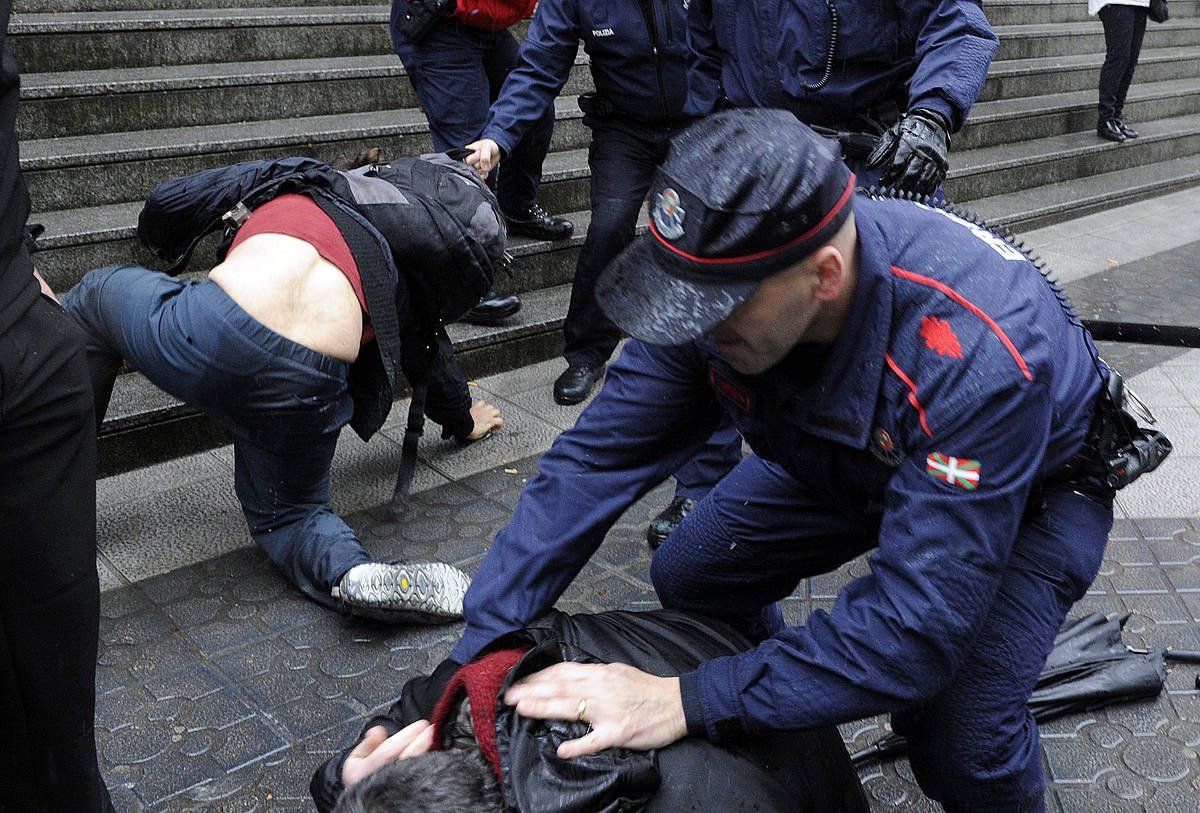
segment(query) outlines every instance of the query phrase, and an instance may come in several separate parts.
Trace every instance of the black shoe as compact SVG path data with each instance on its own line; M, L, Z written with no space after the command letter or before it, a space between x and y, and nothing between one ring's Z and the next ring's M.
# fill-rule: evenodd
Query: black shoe
M1098 123L1097 130L1097 135L1102 138L1111 141L1119 143L1125 141L1127 138L1116 120L1106 120Z
M682 522L687 515L693 510L697 503L692 499L676 496L668 506L652 520L647 529L646 538L652 552L658 548Z
M1115 119L1115 123L1127 140L1128 139L1134 139L1138 138L1140 134L1135 130L1127 126L1123 119Z
M528 209L513 213L505 213L505 220L509 234L521 235L542 240L561 240L570 237L574 228L573 223L569 220L552 216L535 203Z
M458 320L467 323L484 326L493 326L517 313L521 307L521 300L515 295L500 296L495 291L489 291L478 304L473 307Z
M554 400L559 405L574 405L582 402L589 396L596 383L604 371L604 364L597 368L575 365L571 365L558 377L553 386Z

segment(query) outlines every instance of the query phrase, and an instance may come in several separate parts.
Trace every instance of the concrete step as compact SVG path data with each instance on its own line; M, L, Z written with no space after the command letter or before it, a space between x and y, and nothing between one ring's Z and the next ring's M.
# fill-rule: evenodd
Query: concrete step
M1069 56L993 61L990 67L987 80L976 103L1048 94L1085 90L1097 93L1099 72L1104 60L1104 53ZM1143 48L1134 78L1134 88L1141 83L1200 77L1200 47L1190 46L1178 48Z
M155 185L165 179L244 160L292 155L310 155L325 159L378 144L386 155L411 155L432 151L427 121L420 109L408 108L358 113L129 132L35 140L22 143L22 166L35 212L100 205L143 199ZM591 140L573 96L556 100L558 119L551 150L579 149ZM568 205L563 211L580 208Z
M1135 166L1054 183L968 202L966 206L993 223L1002 223L1017 230L1029 230L1162 195L1181 189L1200 185L1200 155L1190 155L1182 158Z
M1200 114L1139 123L1141 138L1120 144L1103 141L1090 132L1071 133L1023 142L960 152L955 156L946 185L947 196L954 201L970 201L1137 166L1200 154Z
M24 72L72 71L254 60L380 55L392 53L388 25L388 9L379 5L241 8L193 8L95 12L41 13L14 15L9 24L9 42Z
M1097 19L1088 15L1087 3L1079 2L1061 2L1057 0L995 0L984 5L985 14L993 27L1026 24L1052 24L1072 22L1081 22ZM1170 11L1172 19L1182 19L1200 16L1200 4L1195 0L1171 0Z
M208 420L206 415L160 390L139 373L131 372L118 377L109 409L99 435L98 477L105 477L229 443L228 433ZM484 328L468 325L450 325L448 331L454 344L456 357L468 378L476 378L536 363L560 355L562 348L561 325L569 302L570 285L559 285L538 290L523 298L523 309L502 327Z
M25 140L119 132L135 122L144 130L400 109L420 106L404 68L394 54L381 55L223 63L26 74L22 78L22 101L18 123L18 138ZM586 55L579 55L563 93L571 97L592 88Z
M1097 20L1075 23L995 26L995 30L1000 38L1000 47L994 59L999 60L1027 59L1088 54L1103 54L1105 50L1102 24ZM1179 47L1200 45L1200 18L1173 19L1162 25L1152 24L1146 35L1145 45L1152 47Z
M979 103L975 104L965 128L953 138L955 152L1074 132L1089 131L1095 128L1097 118L1095 89ZM1159 82L1139 82L1131 87L1126 101L1125 116L1129 122L1147 121L1185 115L1200 112L1200 76Z
M189 9L198 5L194 0L13 0L13 14L128 11L168 9ZM279 0L202 0L205 8L241 8L274 7L279 5ZM287 0L287 4L293 7L349 5L371 5L363 0ZM379 3L380 8L386 8L391 4Z

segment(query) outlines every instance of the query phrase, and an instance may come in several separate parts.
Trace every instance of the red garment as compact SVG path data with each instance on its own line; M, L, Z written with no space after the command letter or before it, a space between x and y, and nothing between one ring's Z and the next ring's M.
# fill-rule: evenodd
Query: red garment
M434 750L440 750L444 726L464 691L470 701L470 712L476 740L481 752L493 769L502 786L503 781L495 735L496 712L500 689L507 675L528 650L508 649L491 653L460 668L451 680L433 712L431 722L434 728Z
M506 29L523 19L532 16L537 0L458 0L454 16L465 25L475 28L491 31L498 31Z
M251 236L265 233L284 234L307 242L324 258L340 270L351 284L364 316L361 344L365 344L375 336L370 322L360 272L348 245L336 225L312 199L304 195L291 193L280 195L256 209L238 231L230 247L231 251Z

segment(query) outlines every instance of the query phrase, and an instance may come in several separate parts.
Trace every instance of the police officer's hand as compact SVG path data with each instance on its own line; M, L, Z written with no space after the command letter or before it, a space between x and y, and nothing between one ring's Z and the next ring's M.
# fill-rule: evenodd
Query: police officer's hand
M948 153L949 145L948 124L940 113L916 108L903 117L881 136L878 144L868 158L868 166L872 168L885 167L880 180L882 185L926 195L933 194L944 180L948 169Z
M466 149L471 150L471 154L465 157L465 161L476 168L482 177L486 179L491 170L500 164L501 150L496 141L489 139L482 139L466 145Z
M559 758L568 759L595 753L613 747L646 750L664 747L685 736L687 728L677 677L658 677L624 664L596 664L558 663L516 682L505 694L504 702L515 707L518 714L530 718L587 722L592 728L583 738L563 742L556 751Z

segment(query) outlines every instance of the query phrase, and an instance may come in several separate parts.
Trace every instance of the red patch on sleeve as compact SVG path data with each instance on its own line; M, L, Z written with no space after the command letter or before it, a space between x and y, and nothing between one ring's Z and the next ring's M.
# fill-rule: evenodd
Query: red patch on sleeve
M958 359L963 358L963 353L958 338L947 321L930 316L923 317L919 334L924 340L927 348L942 356L946 356Z

